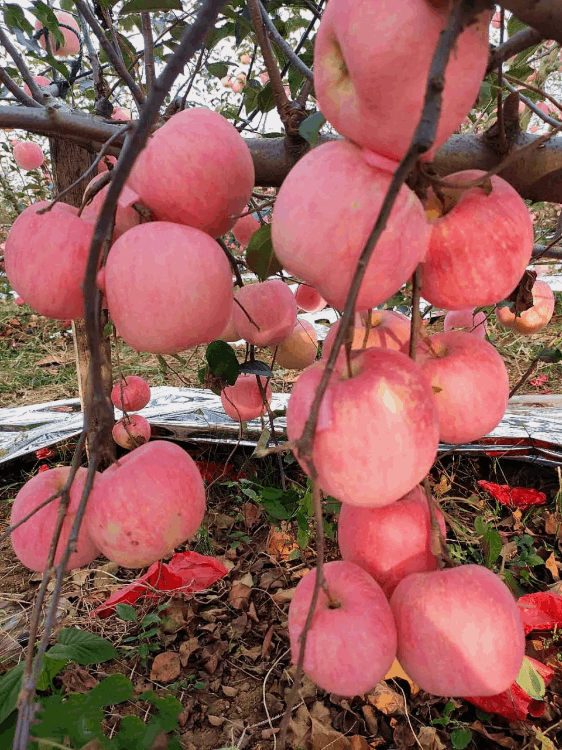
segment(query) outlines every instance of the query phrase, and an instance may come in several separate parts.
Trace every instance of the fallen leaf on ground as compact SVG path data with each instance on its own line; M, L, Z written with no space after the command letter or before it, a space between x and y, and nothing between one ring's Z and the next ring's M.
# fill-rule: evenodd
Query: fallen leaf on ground
M266 544L266 549L267 553L279 560L286 560L294 550L299 548L296 539L287 531L282 528L276 527L271 527Z
M150 679L158 682L167 683L171 682L179 677L181 670L181 664L179 654L175 652L164 652L157 655L153 662L150 675Z
M194 652L200 648L200 645L198 640L195 636L185 641L180 644L179 653L181 665L185 667L187 665L189 658Z
M237 581L233 583L229 592L229 603L236 609L248 609L250 596L251 596L252 588L241 581Z
M312 750L324 750L328 747L332 750L349 750L350 746L350 740L341 733L335 730L329 725L320 722L317 718L311 717L311 744Z
M532 506L545 504L546 500L546 494L537 490L517 487L513 488L508 485L500 485L483 480L479 480L477 484L484 489L499 502L511 508L516 508L524 510Z
M397 678L401 678L405 680L409 683L411 690L412 697L418 694L420 689L406 673L397 659L395 659L390 669L383 679L387 680Z
M556 581L560 580L560 576L557 563L555 557L554 552L552 552L545 562L545 566L549 571L553 577L554 580Z
M373 690L366 696L367 701L385 715L401 714L405 714L405 705L404 698L386 684L382 682L377 684Z
M486 738L491 740L501 746L514 750L519 747L519 743L514 739L502 733L489 733L479 721L475 721L470 727L472 730L477 732Z
M418 736L418 740L422 749L423 750L446 750L446 747L440 739L438 735L435 727L430 727L426 726L421 728Z

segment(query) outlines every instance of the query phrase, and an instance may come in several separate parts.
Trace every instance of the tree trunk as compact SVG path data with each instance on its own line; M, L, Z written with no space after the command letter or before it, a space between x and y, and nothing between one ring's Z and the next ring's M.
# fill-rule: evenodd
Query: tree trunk
M57 194L78 180L93 161L91 154L71 141L62 139L50 139L50 146L55 188ZM89 379L90 360L84 319L75 319L72 324L75 350L79 395L84 413L84 406L89 394L90 384ZM102 359L102 372L104 396L109 400L112 384L111 351L110 338L103 333L108 319L106 311L102 311L102 317L99 330L101 331L100 352ZM115 445L110 433L104 438L101 452L102 460L97 470L103 471L115 458ZM64 202L77 207L81 206L82 194L91 176L83 180L62 198ZM94 410L89 428L86 445L87 451L99 429L99 420Z

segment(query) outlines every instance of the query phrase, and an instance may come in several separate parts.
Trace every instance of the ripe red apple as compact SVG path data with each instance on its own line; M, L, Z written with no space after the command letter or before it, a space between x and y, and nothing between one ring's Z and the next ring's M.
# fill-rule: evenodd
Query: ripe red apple
M292 333L297 320L297 309L295 299L288 285L280 280L276 279L259 283L246 285L237 291L234 298L233 317L234 327L243 339L256 346L268 346L280 343Z
M125 107L118 107L113 110L113 112L110 118L119 121L128 121L132 119L131 110Z
M27 521L12 532L11 537L14 552L23 565L33 570L44 571L48 560L48 555L60 505L60 498L57 498L36 513ZM59 467L45 470L33 477L20 489L13 503L9 524L14 525L63 487L68 478L70 467ZM82 494L87 473L86 468L79 468L70 490L70 501L64 521L54 560L56 566L61 560L70 535ZM76 549L69 558L68 569L80 567L88 564L99 555L99 551L91 537L85 523L82 523L77 542ZM101 478L101 474L96 474L96 482Z
M347 504L370 507L381 507L400 499L424 478L434 461L438 444L438 415L432 391L416 363L400 352L373 348L351 354L351 378L343 359L338 361L321 404L313 449L313 458L322 490ZM305 370L294 384L287 408L287 437L292 441L300 438L326 363L320 360ZM303 469L308 470L296 452L296 456Z
M49 86L52 82L44 76L33 76L33 79L38 86ZM27 84L24 84L24 92L29 96L31 96L31 92Z
M315 148L298 161L284 181L277 198L272 218L272 238L276 256L285 269L312 286L336 309L343 308L358 259L373 227L393 174L387 169L388 161L378 157L367 163L360 148L347 141L333 141ZM410 278L417 265L425 256L429 240L430 228L420 201L408 187L402 186L387 224L371 258L359 293L356 310L360 311L375 307L388 299Z
M140 224L141 216L132 205L138 200L138 195L125 185L119 197L116 211L113 238L117 239L129 229ZM82 220L95 224L96 223L110 185L105 185L84 208L81 215ZM98 181L103 178L103 174L98 174L86 185L86 190Z
M283 341L277 346L276 362L279 366L288 369L304 369L310 365L315 361L318 350L318 342L316 332L313 325L304 319L297 319L293 332Z
M500 578L486 568L476 565L464 565L459 567L409 575L398 584L390 601L398 632L398 660L411 679L424 690L434 695L449 696L492 696L507 690L517 677L524 656L525 642L521 619L514 598Z
M234 226L236 215L242 213L250 197L254 184L254 166L248 147L234 126L218 113L202 108L190 108L175 114L153 136L135 163L129 179L130 187L137 192L141 199L152 211L156 219L184 224L201 230L215 237L223 235Z
M234 326L234 304L230 313L228 322L222 333L218 336L218 340L220 340L231 343L234 342L239 341L241 338L240 334L237 332Z
M368 692L384 677L395 658L397 645L395 626L388 602L380 586L362 569L352 563L342 561L326 562L323 569L332 602L321 588L308 636L303 666L305 673L324 690L344 696L352 696ZM317 570L310 570L298 583L289 610L289 631L293 664L297 662L300 650L300 636L304 627L311 601Z
M553 316L555 305L555 297L549 285L543 281L536 280L532 288L533 306L527 310L524 311L518 316L507 307L496 308L496 317L502 326L516 331L519 333L526 335L537 333L543 329L549 322Z
M433 305L450 310L461 310L468 307L490 305L506 298L516 286L530 260L533 246L533 225L525 203L512 186L500 177L492 176L488 182L491 183L491 192L482 187L465 190L456 204L448 213L432 222L432 230L428 254L422 265L422 296ZM480 170L468 170L450 175L445 179L452 185L472 182L486 173Z
M468 332L472 333L480 338L485 339L487 331L486 314L483 310L474 315L474 308L468 308L461 310L447 312L444 319L444 331L447 332L454 329L462 329Z
M355 507L346 503L342 504L338 521L338 544L343 559L359 566L368 572L381 587L387 597L391 596L398 583L409 574L437 569L437 561L431 550L431 519L424 489L417 486L397 502L381 508ZM442 534L446 534L445 522L440 511L436 508L436 515Z
M193 459L180 446L161 440L144 444L127 454L103 473L89 500L86 519L90 533L101 551L109 559L125 567L134 568L144 567L172 553L175 547L184 542L197 531L205 513L205 492L202 478Z
M443 2L438 9L425 0L405 0L398 5L392 0L378 0L374 3L345 0L331 0L323 14L315 42L314 61L314 80L316 96L323 113L337 131L352 141L385 156L398 160L406 153L422 111L431 59L439 37L447 22L448 4ZM468 26L458 38L446 69L442 106L435 143L426 158L430 157L452 134L470 110L478 94L488 60L488 25L491 13L485 12L480 15L477 23ZM416 49L415 62L412 66L411 49Z
M307 284L300 284L295 292L295 297L298 308L306 312L313 313L321 311L327 306L327 302L319 293L316 289Z
M127 231L113 245L106 264L105 287L110 313L119 333L130 346L138 350L161 354L179 352L197 344L215 340L227 325L232 305L232 281L230 265L220 246L205 233L187 226L166 222L153 222L139 225Z
M142 409L149 403L151 394L149 385L144 379L138 376L129 375L114 384L111 393L111 400L114 406L123 411L138 411Z
M112 430L112 435L115 442L120 446L128 450L132 450L149 441L151 434L151 427L147 420L139 414L133 414L133 415L125 417L116 422Z
M24 142L17 142L14 146L13 152L15 161L22 169L29 170L35 169L41 166L44 161L44 155L40 146L32 141L26 141Z
M364 345L367 323L367 313L356 314L353 328L351 350L359 350L365 348L378 347L408 353L410 337L411 321L405 315L389 310L371 310L371 326L365 346ZM328 359L340 325L340 320L331 326L323 345L322 359Z
M491 344L463 331L451 331L427 337L418 349L416 360L433 391L439 414L439 429L440 441L448 443L465 443L481 438L497 426L505 413L509 396L509 378L503 359Z
M221 393L221 400L225 413L232 419L236 421L245 421L257 418L266 412L266 408L255 375L241 373L238 377L234 385L226 387ZM265 390L267 401L271 402L272 392L266 377L261 377L262 386Z
M236 241L243 247L247 247L253 234L261 227L260 222L254 218L250 213L248 215L237 220L232 230L233 235Z
M80 49L80 28L74 17L68 13L64 12L55 12L55 15L59 22L76 30L78 35L69 29L61 27L59 28L64 38L64 44L59 47L52 36L48 34L52 54L61 57L71 57L77 55ZM46 45L45 36L41 36L40 43L43 49L46 49ZM44 25L38 20L35 24L35 29L41 29Z
M30 206L21 213L13 224L6 241L5 256L6 273L11 284L32 308L46 317L64 319L84 316L84 301L82 289L93 226L77 217L73 207L60 203L55 204L52 210L40 215L36 212L41 208L48 206L48 202L40 202ZM36 241L40 236L41 242Z

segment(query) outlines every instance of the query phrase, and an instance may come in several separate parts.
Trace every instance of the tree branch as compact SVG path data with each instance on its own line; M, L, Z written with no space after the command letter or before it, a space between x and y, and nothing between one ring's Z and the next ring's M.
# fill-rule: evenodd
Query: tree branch
M522 21L527 24L541 34L544 39L553 39L562 44L562 6L559 0L534 0L530 3L529 0L504 0L501 4L505 9L510 11Z
M144 56L146 79L146 85L148 93L150 94L154 81L155 76L154 57L154 46L151 23L150 14L147 12L142 13L142 26L144 45Z
M489 75L499 64L529 48L539 44L542 40L542 36L539 32L532 28L520 30L506 41L499 45L491 52L485 76Z
M30 72L23 58L13 44L3 29L0 26L0 42L4 47L18 69L29 89L34 100L40 103L43 101L43 96L41 91Z
M27 95L24 90L20 88L17 84L1 66L0 69L0 82L4 84L9 91L14 95L19 102L26 106L36 108L42 108L42 105Z
M313 82L313 73L298 56L294 52L292 48L279 33L260 0L259 1L262 18L267 28L269 36L285 55L293 67L303 74L307 80Z

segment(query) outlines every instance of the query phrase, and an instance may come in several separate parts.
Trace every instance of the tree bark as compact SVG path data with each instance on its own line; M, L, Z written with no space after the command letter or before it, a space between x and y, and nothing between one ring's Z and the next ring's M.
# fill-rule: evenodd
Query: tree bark
M80 178L93 161L91 154L70 140L52 138L50 142L51 155L55 188L57 192L64 190ZM87 344L84 319L75 319L72 324L76 361L79 394L83 413L90 386L90 356ZM112 384L111 351L110 338L102 334L100 349L102 360L102 372L105 396L109 401ZM115 458L115 445L110 432L103 441L103 461L98 470L106 468ZM64 202L77 207L81 205L82 195L89 178L86 178L64 196ZM95 413L89 428L86 444L88 449L94 436L100 429ZM106 311L102 311L100 330L103 332L108 321Z

